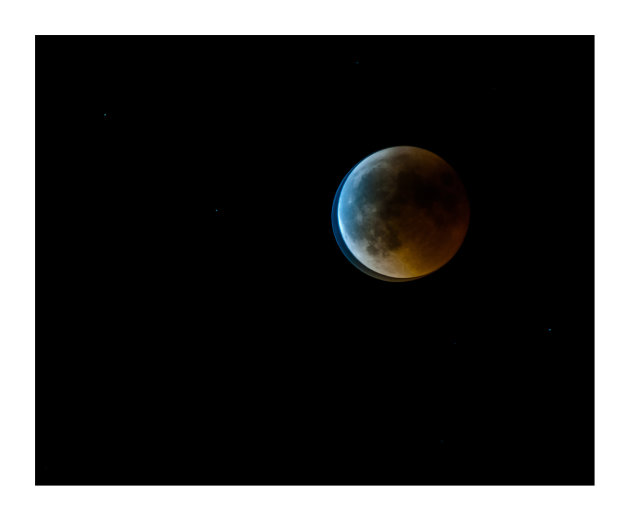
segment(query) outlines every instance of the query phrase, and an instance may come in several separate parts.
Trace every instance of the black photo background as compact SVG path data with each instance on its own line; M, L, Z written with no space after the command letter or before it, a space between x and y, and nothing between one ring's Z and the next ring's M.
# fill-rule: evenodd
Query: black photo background
M38 484L455 484L593 484L594 409L593 274L594 241L593 174L593 39L589 37L38 37L36 41L36 182L37 226L36 479ZM448 265L422 280L397 285L369 278L350 264L335 245L329 214L337 186L354 163L377 150L396 145L415 145L438 153L458 171L470 196L471 224L462 248Z

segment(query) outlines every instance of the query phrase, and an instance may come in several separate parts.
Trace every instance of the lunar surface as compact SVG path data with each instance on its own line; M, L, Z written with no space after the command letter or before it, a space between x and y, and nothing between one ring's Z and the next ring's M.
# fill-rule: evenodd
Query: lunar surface
M468 229L470 208L464 187L457 174L448 163L430 151L410 146L399 146L378 151L359 162L346 176L338 189L333 206L332 219L336 240L346 256L355 266L371 276L390 281L403 281L416 279L432 273L447 263L459 249Z

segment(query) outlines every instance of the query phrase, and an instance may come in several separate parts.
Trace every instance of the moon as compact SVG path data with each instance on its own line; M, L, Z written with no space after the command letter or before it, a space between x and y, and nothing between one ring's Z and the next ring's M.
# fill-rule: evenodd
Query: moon
M377 151L354 166L341 182L333 203L332 222L335 238L342 252L358 269L375 278L395 282L415 280L434 272L443 266L456 254L463 242L469 226L470 208L465 188L456 172L445 160L425 149L409 146L397 146Z

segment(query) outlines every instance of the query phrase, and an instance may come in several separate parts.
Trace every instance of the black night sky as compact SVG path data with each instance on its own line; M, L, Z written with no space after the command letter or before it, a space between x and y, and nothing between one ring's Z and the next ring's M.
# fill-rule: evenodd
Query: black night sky
M588 485L594 482L594 206L593 141L594 47L593 37L36 37L36 480L38 484L247 484ZM379 149L411 144L437 153L457 170L469 194L472 221L462 248L447 266L421 280L396 284L368 277L347 261L335 242L329 216L339 182L358 161Z

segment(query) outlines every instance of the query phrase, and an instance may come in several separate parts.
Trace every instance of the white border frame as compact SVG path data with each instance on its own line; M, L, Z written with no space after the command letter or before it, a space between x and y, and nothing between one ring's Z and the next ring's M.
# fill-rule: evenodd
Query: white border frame
M169 4L163 0L55 1L5 0L0 6L0 518L8 520L198 520L409 520L538 520L630 520L630 449L628 336L624 326L630 316L627 302L629 255L627 220L630 86L628 12L623 3L607 0L601 2L540 0L509 2L500 0L421 2L393 0L388 2L325 0L308 4L292 0L212 2L183 0ZM596 306L597 458L595 487L34 487L34 54L35 34L596 34L596 211Z

